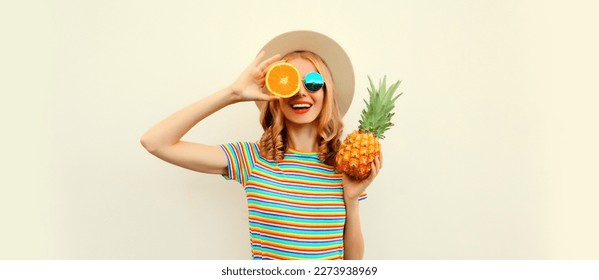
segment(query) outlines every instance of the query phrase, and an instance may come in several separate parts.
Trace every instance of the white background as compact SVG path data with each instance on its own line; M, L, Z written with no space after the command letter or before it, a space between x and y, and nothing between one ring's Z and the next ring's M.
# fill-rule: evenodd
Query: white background
M246 259L250 257L244 193L239 185L216 176L195 173L162 162L144 151L138 140L145 130L171 113L231 83L269 39L289 30L308 29L324 33L338 41L352 58L357 78L355 99L345 118L346 134L356 127L366 94L367 75L403 81L392 128L383 142L385 165L361 207L367 259L599 259L598 190L597 106L598 102L597 3L583 1L272 1L13 1L0 4L0 94L1 161L0 192L0 259ZM212 144L256 140L261 133L256 107L248 102L223 109L193 129L184 139Z

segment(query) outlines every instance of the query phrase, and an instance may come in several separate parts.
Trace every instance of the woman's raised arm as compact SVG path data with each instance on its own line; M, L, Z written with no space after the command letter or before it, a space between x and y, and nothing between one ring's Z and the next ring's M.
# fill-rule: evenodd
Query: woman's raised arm
M192 170L205 173L222 174L227 174L227 160L224 154L218 146L208 145L183 141L180 140L190 129L205 118L224 107L237 102L263 100L268 101L276 99L276 97L263 93L261 89L264 83L265 72L271 64L280 59L278 54L264 61L260 62L264 54L260 53L256 58L245 70L233 84L209 96L186 107L173 114L152 127L141 138L141 144L152 154L170 163Z

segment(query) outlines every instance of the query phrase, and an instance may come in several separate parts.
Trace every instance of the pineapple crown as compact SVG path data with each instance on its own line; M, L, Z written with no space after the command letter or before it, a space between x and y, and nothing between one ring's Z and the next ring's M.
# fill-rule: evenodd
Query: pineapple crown
M366 108L362 110L359 130L373 133L377 138L384 139L384 132L388 130L394 124L390 122L392 117L395 113L390 112L394 109L396 99L404 93L402 92L395 96L393 95L402 81L399 80L387 88L386 79L386 74L383 79L379 81L379 87L377 89L368 75L370 86L368 89L369 95L369 101L364 100Z

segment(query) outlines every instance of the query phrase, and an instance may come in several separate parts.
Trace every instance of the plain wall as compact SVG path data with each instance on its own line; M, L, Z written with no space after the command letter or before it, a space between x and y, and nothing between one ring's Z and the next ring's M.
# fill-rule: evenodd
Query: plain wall
M0 61L2 175L0 179L0 259L250 259L245 197L241 186L218 176L196 173L164 163L146 152L139 143L140 135L155 123L179 109L232 83L267 40L289 30L306 29L322 32L339 41L352 59L356 75L356 95L345 119L345 135L355 128L367 94L367 75L402 81L393 127L383 140L384 166L360 209L368 259L599 259L597 144L598 69L596 4L591 1L349 1L128 1L13 1L0 5L1 52ZM213 144L257 140L261 133L256 106L250 102L224 108L191 130L183 139Z

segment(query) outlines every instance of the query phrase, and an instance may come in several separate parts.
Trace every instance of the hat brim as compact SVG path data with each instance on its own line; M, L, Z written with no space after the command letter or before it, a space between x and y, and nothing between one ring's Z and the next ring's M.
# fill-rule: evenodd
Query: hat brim
M334 85L340 114L343 117L348 110L353 98L355 87L355 78L352 63L344 49L339 44L329 37L318 32L301 30L299 31L293 31L281 34L270 40L262 49L265 53L265 59L278 54L282 56L295 51L309 51L314 53L321 57L330 70ZM260 107L261 103L256 103Z

